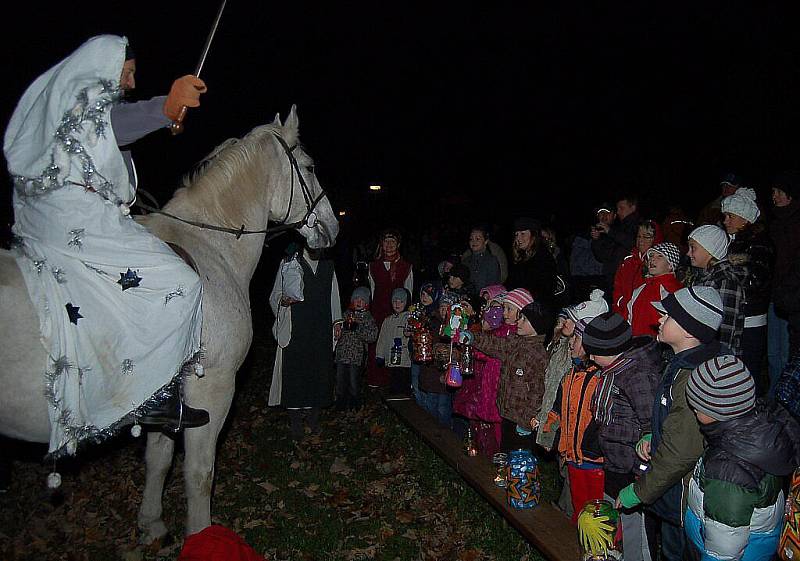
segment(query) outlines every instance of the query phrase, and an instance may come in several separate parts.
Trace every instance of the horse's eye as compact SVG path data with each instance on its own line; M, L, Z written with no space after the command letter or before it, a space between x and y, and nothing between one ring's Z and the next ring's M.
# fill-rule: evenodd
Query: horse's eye
M312 164L307 167L307 170L310 172L308 173L314 174L315 172L315 166Z

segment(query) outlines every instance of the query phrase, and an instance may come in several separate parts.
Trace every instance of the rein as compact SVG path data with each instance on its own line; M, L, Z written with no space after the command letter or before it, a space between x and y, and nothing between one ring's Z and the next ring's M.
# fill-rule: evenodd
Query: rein
M298 229L305 225L313 229L317 219L314 210L319 203L326 195L325 189L321 189L318 195L314 198L300 170L293 152L297 145L289 147L283 138L273 131L273 134L283 149L290 162L291 176L291 188L289 202L283 219L275 226L259 230L247 230L244 224L238 229L185 219L136 200L135 205L149 212L159 214L183 223L200 228L235 235L237 240L245 235L260 234L267 234L266 243L290 230ZM295 173L296 172L307 210L302 219L291 223L286 222L291 212L294 197Z

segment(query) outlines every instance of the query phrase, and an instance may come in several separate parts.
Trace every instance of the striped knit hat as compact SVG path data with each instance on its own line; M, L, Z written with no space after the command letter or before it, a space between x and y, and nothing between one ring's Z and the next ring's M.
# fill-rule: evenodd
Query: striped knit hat
M715 339L723 319L723 305L721 297L716 288L704 286L698 286L683 288L673 293L668 293L662 285L660 289L661 301L651 303L660 313L667 314L675 320L682 328L702 342L707 343Z
M583 346L588 355L613 356L620 354L630 348L632 340L632 330L630 325L620 314L613 312L606 312L597 316L590 321L583 332L582 339Z
M528 290L521 288L517 288L508 292L503 300L504 303L508 303L516 308L520 310L534 301L534 300L531 294Z
M680 250L673 242L661 242L648 249L646 253L646 258L649 259L651 253L660 253L669 263L673 272L677 270L680 260Z
M755 383L749 371L741 360L731 355L722 355L709 360L699 365L691 374L687 384L686 395L687 401L692 408L709 416L717 421L724 421L740 417L753 409L755 404Z

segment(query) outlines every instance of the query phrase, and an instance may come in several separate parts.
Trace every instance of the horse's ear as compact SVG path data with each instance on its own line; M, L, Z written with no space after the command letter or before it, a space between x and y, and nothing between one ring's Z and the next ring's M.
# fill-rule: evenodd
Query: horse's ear
M278 127L282 126L282 124L280 118L280 114L278 113L277 112L272 123L273 126L278 126Z
M296 143L298 136L299 122L296 109L296 105L293 104L287 117L284 124L283 131L284 137L287 143L293 144Z

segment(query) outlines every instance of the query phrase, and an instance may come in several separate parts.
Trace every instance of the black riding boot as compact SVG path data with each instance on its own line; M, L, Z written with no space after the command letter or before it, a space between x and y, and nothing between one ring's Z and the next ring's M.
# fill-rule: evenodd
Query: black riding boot
M138 419L139 424L152 427L158 427L173 432L178 432L183 429L203 426L209 423L209 415L206 410L193 408L184 403L183 398L182 384L179 378L168 398L159 405L150 410L143 416Z

